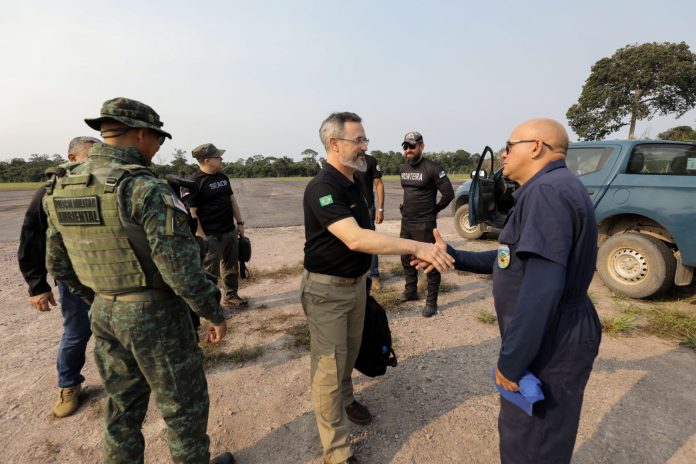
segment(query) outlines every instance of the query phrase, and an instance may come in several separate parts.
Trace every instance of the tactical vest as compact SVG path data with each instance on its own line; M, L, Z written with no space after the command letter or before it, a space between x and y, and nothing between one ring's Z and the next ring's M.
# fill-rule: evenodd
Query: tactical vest
M140 175L155 176L152 172L140 165L122 165L116 168L106 166L97 168L91 173L75 172L74 168L80 164L69 163L58 168L55 175L46 183L46 211L56 229L60 232L74 270L81 283L90 288L96 293L115 294L139 291L150 288L167 288L151 257L151 251L143 227L132 222L125 212L123 197L124 187L133 176Z

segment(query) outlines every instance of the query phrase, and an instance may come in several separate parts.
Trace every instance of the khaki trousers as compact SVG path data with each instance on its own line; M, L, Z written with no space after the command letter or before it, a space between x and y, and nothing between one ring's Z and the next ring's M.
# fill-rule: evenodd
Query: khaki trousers
M350 284L344 279L304 272L301 290L301 302L309 324L310 340L312 400L325 461L329 463L340 463L353 456L348 441L350 425L344 408L354 401L351 375L360 347L364 322L366 298L366 279L363 275Z

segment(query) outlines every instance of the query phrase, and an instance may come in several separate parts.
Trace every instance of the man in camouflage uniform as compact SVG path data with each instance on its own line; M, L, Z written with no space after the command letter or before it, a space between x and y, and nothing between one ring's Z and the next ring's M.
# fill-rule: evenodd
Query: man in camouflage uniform
M159 181L147 167L169 133L164 131L158 114L150 107L134 100L115 98L104 103L99 118L85 120L89 126L100 131L106 143L95 143L88 161L53 178L47 188L44 207L48 215L47 248L47 267L56 279L64 281L75 294L92 303L90 311L91 328L96 342L94 350L97 366L109 396L105 410L104 463L143 462L144 440L141 430L151 391L167 426L171 456L176 463L207 463L209 459L207 427L209 401L201 354L188 311L188 306L212 323L206 338L215 344L225 336L226 326L219 302L219 290L205 278L196 244L189 228L186 210L165 182ZM225 453L216 462L234 462L231 454Z

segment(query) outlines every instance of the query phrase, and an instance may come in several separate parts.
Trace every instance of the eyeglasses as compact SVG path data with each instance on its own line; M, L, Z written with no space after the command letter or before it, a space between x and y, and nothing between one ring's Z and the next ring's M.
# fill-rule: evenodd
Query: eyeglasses
M402 145L402 147L404 150L409 149L414 149L419 145L416 143L403 142Z
M166 136L162 135L161 134L158 138L158 142L160 146L162 146L166 139Z
M368 138L360 139L348 139L344 138L336 137L337 140L339 140L351 142L357 145L361 145L363 144L366 146L368 146L370 142Z
M506 154L509 154L513 146L520 143L530 143L534 142L541 141L544 146L551 150L553 150L553 148L548 144L547 143L540 140L532 139L534 140L514 140L506 141Z

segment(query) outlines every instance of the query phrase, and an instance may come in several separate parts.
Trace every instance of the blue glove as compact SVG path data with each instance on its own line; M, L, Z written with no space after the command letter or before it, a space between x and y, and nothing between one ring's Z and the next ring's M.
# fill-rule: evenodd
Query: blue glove
M500 392L502 397L522 409L527 415L532 416L533 412L533 407L535 403L544 399L543 393L541 389L541 381L528 371L525 371L522 377L518 382L519 390L518 392L507 391L495 383L495 367L493 367L492 372L493 379L496 389Z

